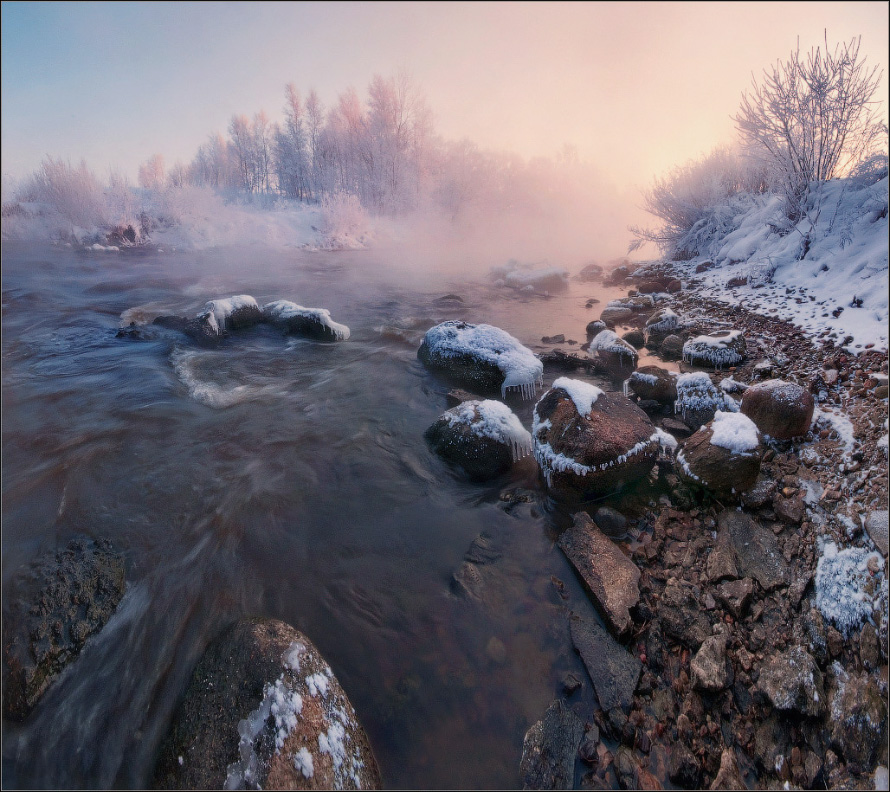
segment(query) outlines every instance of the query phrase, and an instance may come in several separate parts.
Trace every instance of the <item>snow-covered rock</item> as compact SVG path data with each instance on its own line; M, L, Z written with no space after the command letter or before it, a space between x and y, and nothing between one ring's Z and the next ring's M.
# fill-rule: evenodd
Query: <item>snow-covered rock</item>
M849 635L865 621L871 618L879 601L880 584L883 574L884 562L879 553L853 547L841 551L833 541L825 544L817 564L815 578L815 602L823 617L844 634Z
M350 702L327 663L306 636L283 622L263 618L240 621L209 647L196 668L169 733L160 750L153 781L158 788L210 789L379 789L381 776L367 737Z
M433 450L450 463L461 466L473 480L485 480L498 475L508 469L515 461L532 453L531 436L513 412L503 403L491 400L472 400L466 401L444 413L426 432L425 436Z
M676 333L683 325L681 319L674 311L666 307L657 311L646 320L645 331L647 342L650 346L658 347L667 336Z
M697 365L719 369L730 366L734 366L746 359L747 351L745 339L740 330L731 330L723 333L712 335L701 335L686 341L683 347L683 359L693 365Z
M677 389L677 379L674 374L658 366L644 366L632 373L625 383L625 392L630 391L644 400L652 400L665 404L670 404L676 402L678 396Z
M714 386L709 376L702 371L678 375L675 386L677 395L674 405L674 411L681 415L683 421L692 429L696 430L713 419L718 410L731 410L736 405L732 399L727 397Z
M418 351L418 357L428 368L439 371L453 379L486 393L500 391L502 397L511 392L518 392L524 398L533 398L537 385L543 382L543 364L515 338L499 328L484 324L474 324L453 320L444 322L428 330Z
M350 336L350 329L345 325L332 321L329 310L320 308L307 308L286 300L279 300L266 304L263 308L263 315L266 320L291 334L301 335L328 341L338 341L347 340Z
M662 443L670 443L674 440L654 426L642 410L621 394L604 392L589 383L560 377L535 406L532 431L534 452L551 492L558 497L570 500L581 500L607 493L647 474L651 469Z
M588 349L588 353L591 357L595 357L602 367L611 377L623 379L636 368L638 353L634 347L611 330L604 330L596 335L590 342Z

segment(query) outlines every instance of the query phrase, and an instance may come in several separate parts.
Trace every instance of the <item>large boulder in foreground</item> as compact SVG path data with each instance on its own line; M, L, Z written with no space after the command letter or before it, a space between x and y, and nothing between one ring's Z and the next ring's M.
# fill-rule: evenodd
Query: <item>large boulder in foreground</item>
M425 436L433 450L449 463L461 466L472 480L480 481L492 478L508 470L515 461L532 453L531 436L513 412L503 403L491 400L469 400L447 411L426 431Z
M267 304L263 308L263 316L265 320L278 327L287 333L309 337L324 341L338 341L347 340L350 336L350 329L345 325L332 321L329 310L318 308L307 308L286 300L280 300Z
M750 489L755 485L760 469L763 448L757 428L751 420L742 414L717 411L713 420L686 440L676 455L677 471L684 480L703 486L719 498L736 499L739 494Z
M155 787L183 789L263 788L276 789L352 789L379 788L382 780L367 738L350 703L331 670L306 635L277 620L253 619L238 622L209 647L195 670L185 696L174 717L172 729L161 748L154 778Z
M4 664L3 675L3 709L6 716L15 719L25 718L52 682L78 655L88 638L99 631L113 614L124 593L125 566L122 556L116 552L108 541L76 537L64 550L41 559L34 568L14 582L13 586L22 591L11 598L14 604L3 625Z
M784 440L806 434L811 424L815 406L814 398L807 389L796 384L776 379L772 379L748 387L742 397L740 411L752 419L762 433L775 439Z
M730 366L734 366L743 361L747 355L746 340L738 329L712 335L701 335L686 341L683 347L683 360L695 365L720 369Z
M532 398L543 377L543 365L532 352L511 335L495 326L452 320L439 324L427 331L417 354L424 365L483 393L499 392L503 398L510 391L518 392L525 398Z
M621 393L607 393L588 383L563 377L557 379L535 406L532 431L534 452L552 495L567 500L582 500L604 495L647 474L651 469L658 455L660 443L668 440L662 431L657 429L642 410Z

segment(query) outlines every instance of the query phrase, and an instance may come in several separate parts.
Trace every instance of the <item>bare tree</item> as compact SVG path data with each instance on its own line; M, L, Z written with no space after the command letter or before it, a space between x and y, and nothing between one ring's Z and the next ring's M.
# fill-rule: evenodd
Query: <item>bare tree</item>
M824 53L818 46L802 59L798 46L784 63L780 62L767 71L761 84L754 81L750 94L743 94L741 107L735 118L738 129L753 154L764 159L771 169L776 188L785 196L789 218L796 221L802 216L810 183L826 181L845 172L871 153L879 141L886 138L886 126L880 122L873 99L882 74L877 67L868 69L859 55L860 36L829 51L826 32Z
M155 154L139 166L138 177L140 186L146 189L159 189L163 187L166 181L164 157L160 154Z

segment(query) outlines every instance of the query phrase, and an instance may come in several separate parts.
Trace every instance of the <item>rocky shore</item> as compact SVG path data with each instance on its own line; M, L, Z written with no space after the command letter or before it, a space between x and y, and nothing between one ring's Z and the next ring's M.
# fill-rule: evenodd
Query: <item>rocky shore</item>
M618 537L603 535L608 511L591 506L575 514L573 526L558 540L611 634L592 620L579 617L562 581L553 580L571 624L572 641L589 671L599 708L583 704L572 683L526 735L521 772L527 788L796 788L875 789L887 784L887 352L870 348L853 356L827 335L811 339L788 322L701 299L687 281L679 292L668 264L612 274L613 282L627 287L631 296L642 290L661 292L657 304L682 317L680 341L739 330L748 345L745 360L708 373L715 387L737 394L768 378L799 385L816 400L810 431L789 441L764 438L756 484L738 497L726 499L684 480L670 463L659 462L658 477L663 489L656 507L631 509L626 531ZM691 432L669 406L634 396L655 424L681 437ZM649 314L623 315L619 324L642 326ZM566 355L543 358L567 369ZM627 621L616 620L615 603Z

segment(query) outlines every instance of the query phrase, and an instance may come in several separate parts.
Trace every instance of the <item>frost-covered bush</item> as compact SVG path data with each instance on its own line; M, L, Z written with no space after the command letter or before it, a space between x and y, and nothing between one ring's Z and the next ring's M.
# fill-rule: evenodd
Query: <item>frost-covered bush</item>
M87 228L101 224L105 219L105 203L102 186L83 161L76 167L63 160L46 157L37 171L20 188L15 197L21 203L39 204L43 213L56 213L72 225Z
M368 233L369 225L368 217L359 199L356 195L344 192L338 192L331 195L325 195L321 202L321 212L322 232L331 239L350 238L359 239Z

